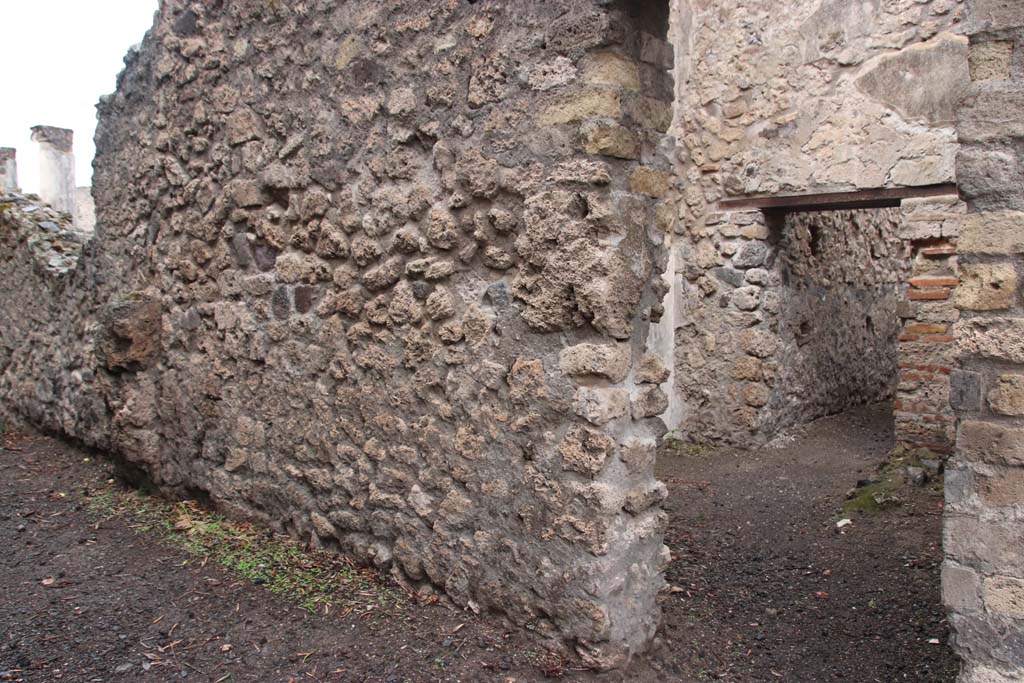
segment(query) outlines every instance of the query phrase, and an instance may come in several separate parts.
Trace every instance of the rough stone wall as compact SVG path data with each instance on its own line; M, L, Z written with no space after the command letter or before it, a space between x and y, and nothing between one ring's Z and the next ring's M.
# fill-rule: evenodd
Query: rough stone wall
M731 340L775 335L771 342L759 343L770 367L782 367L780 352L799 362L800 350L778 336L771 309L717 310L723 301L746 300L756 282L716 275L735 266L736 258L756 261L773 250L765 220L755 212L721 211L719 201L744 196L803 194L907 185L927 185L955 182L955 104L967 85L966 39L959 35L963 6L959 0L849 2L845 0L752 0L741 3L679 1L674 35L678 45L676 137L680 140L677 171L685 187L674 242L673 308L676 313L676 354L668 425L685 438L753 445L773 435L761 429L786 423L769 397L770 387L738 392L736 382L749 382L765 373ZM789 416L817 414L821 397L812 397L806 406L786 407ZM832 364L825 360L823 381L829 381ZM744 267L761 278L761 263ZM863 368L854 364L846 375L852 378ZM896 319L875 329L890 329ZM850 336L852 328L835 333Z
M957 162L962 191L969 205L958 243L962 283L954 296L963 318L952 327L959 368L952 378L952 392L958 420L956 454L946 471L945 563L943 570L943 592L955 632L954 643L964 662L960 683L1012 683L1024 678L1024 474L1024 245L1024 51L1024 6L1016 0L971 0L965 29L970 37L971 88L960 109L958 130L963 147Z
M89 250L88 236L75 232L69 216L21 195L0 192L0 266L4 295L0 300L0 383L3 399L0 409L18 407L22 417L56 430L81 436L92 443L105 443L103 429L109 421L99 392L80 393L83 383L94 381L94 373L82 363L81 345L67 350L62 346L76 335L84 336L90 331L82 324L88 315L74 310L74 306L93 307L86 284L94 281L96 268L82 255ZM95 425L99 431L92 435L82 434L82 426Z
M115 94L101 103L95 167L96 233L74 269L59 276L34 264L26 246L40 231L23 207L3 213L1 395L8 405L39 424L116 452L166 491L201 496L232 513L350 552L391 571L417 589L439 585L457 605L500 613L552 640L569 644L595 666L618 665L649 642L659 619L655 600L668 550L662 545L664 487L652 476L668 369L645 350L649 324L661 314L664 233L672 227L669 139L671 51L664 39L667 7L593 1L481 3L424 0L281 3L256 0L197 2L166 0L140 51L130 55Z

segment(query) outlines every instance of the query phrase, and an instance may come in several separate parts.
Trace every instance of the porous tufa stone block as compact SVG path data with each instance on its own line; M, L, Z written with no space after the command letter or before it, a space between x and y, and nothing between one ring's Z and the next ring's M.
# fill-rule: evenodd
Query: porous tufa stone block
M996 31L1024 27L1024 11L1017 0L970 0L968 19L966 29L967 33L971 35L985 31Z
M1020 417L1024 415L1024 374L1001 374L989 394L988 403L993 412L1003 415Z
M984 604L987 612L1012 619L1024 619L1024 581L1016 578L1004 576L987 577L984 581L982 591Z
M657 198L662 198L668 195L671 188L672 174L652 168L640 166L635 168L629 179L629 188L631 192Z
M982 311L1006 309L1014 306L1018 298L1016 270L1011 263L995 264L963 264L959 269L960 284L955 292L953 300L957 308L969 310Z
M602 471L608 458L614 454L615 444L613 439L599 432L580 426L571 429L562 440L558 450L562 463L562 467L566 470L588 475L595 476Z
M660 384L668 380L670 376L670 370L666 366L664 362L659 356L651 354L647 354L642 357L638 368L635 375L635 381L639 384Z
M563 373L574 377L597 376L605 378L614 383L622 382L626 377L630 369L631 353L629 346L624 344L592 344L588 343L578 345L562 350L559 356L559 364Z
M104 367L112 371L131 371L145 368L155 362L162 350L162 309L159 301L144 295L138 295L105 306L100 313L100 328L96 338L96 353Z
M1024 121L1017 114L1024 106L1024 84L1012 84L993 81L981 81L974 84L959 110L958 134L962 143L988 143L1024 137Z
M995 40L977 43L970 46L969 53L969 63L972 81L1005 80L1010 79L1013 51L1013 41Z
M986 462L995 464L1024 465L1024 428L1016 426L973 419L961 421L958 432L957 441L958 452L964 458L970 461Z
M972 357L1005 361L1012 363L1024 364L1024 319L1001 317L995 318L977 318L960 321L953 326L953 333L961 359Z
M961 254L980 254L1003 255L1024 254L1024 212L1016 211L996 211L969 214L963 220L961 236L957 246Z
M568 96L564 96L548 106L536 117L536 124L541 127L552 126L603 117L618 118L622 112L619 93L611 89L605 88L591 88Z
M667 410L669 403L668 397L662 389L656 385L642 385L637 394L634 398L632 404L632 412L634 419L639 420L650 417L654 417L661 414Z
M580 134L584 150L589 154L595 154L630 160L640 159L640 139L636 132L616 123L600 121L588 121L583 124L580 130Z
M611 51L591 52L585 60L583 76L586 82L593 85L610 86L631 90L639 90L641 86L640 75L640 66L636 61L622 54Z
M630 408L630 396L627 390L619 388L579 387L576 392L573 407L576 414L595 425L604 425L613 420L629 414Z

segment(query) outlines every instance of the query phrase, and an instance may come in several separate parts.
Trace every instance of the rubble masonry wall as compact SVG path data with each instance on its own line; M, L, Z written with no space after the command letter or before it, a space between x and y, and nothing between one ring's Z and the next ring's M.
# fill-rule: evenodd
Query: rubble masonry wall
M54 268L31 252L45 232L30 201L4 198L0 241L0 395L7 406L42 426L118 454L168 492L202 496L220 508L387 568L416 591L440 587L458 605L505 615L600 667L619 665L650 642L659 619L655 600L668 550L662 545L664 487L652 477L668 368L645 348L650 322L657 319L673 216L669 129L672 94L666 6L598 1L475 3L458 0L264 2L166 0L140 50L130 55L115 94L101 102L95 167L96 233L71 269Z

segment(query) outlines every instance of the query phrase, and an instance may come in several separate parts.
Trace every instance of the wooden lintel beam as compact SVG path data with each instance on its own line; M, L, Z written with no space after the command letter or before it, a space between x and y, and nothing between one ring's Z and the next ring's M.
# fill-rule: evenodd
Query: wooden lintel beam
M816 194L780 196L752 197L719 201L718 209L722 211L749 210L784 213L898 207L904 199L934 197L958 194L957 184L948 183L923 186L867 189L854 191Z

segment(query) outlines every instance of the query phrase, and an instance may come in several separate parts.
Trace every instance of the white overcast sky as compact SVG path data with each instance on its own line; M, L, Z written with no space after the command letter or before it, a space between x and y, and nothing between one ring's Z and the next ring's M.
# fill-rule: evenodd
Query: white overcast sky
M27 193L38 190L36 145L29 140L32 125L50 125L73 129L75 133L76 183L80 186L91 184L91 164L94 154L93 138L96 124L95 105L100 96L115 90L116 77L123 67L123 57L131 46L140 42L152 23L159 0L0 0L0 24L4 29L0 41L0 63L4 67L0 79L0 147L17 147L19 184Z

